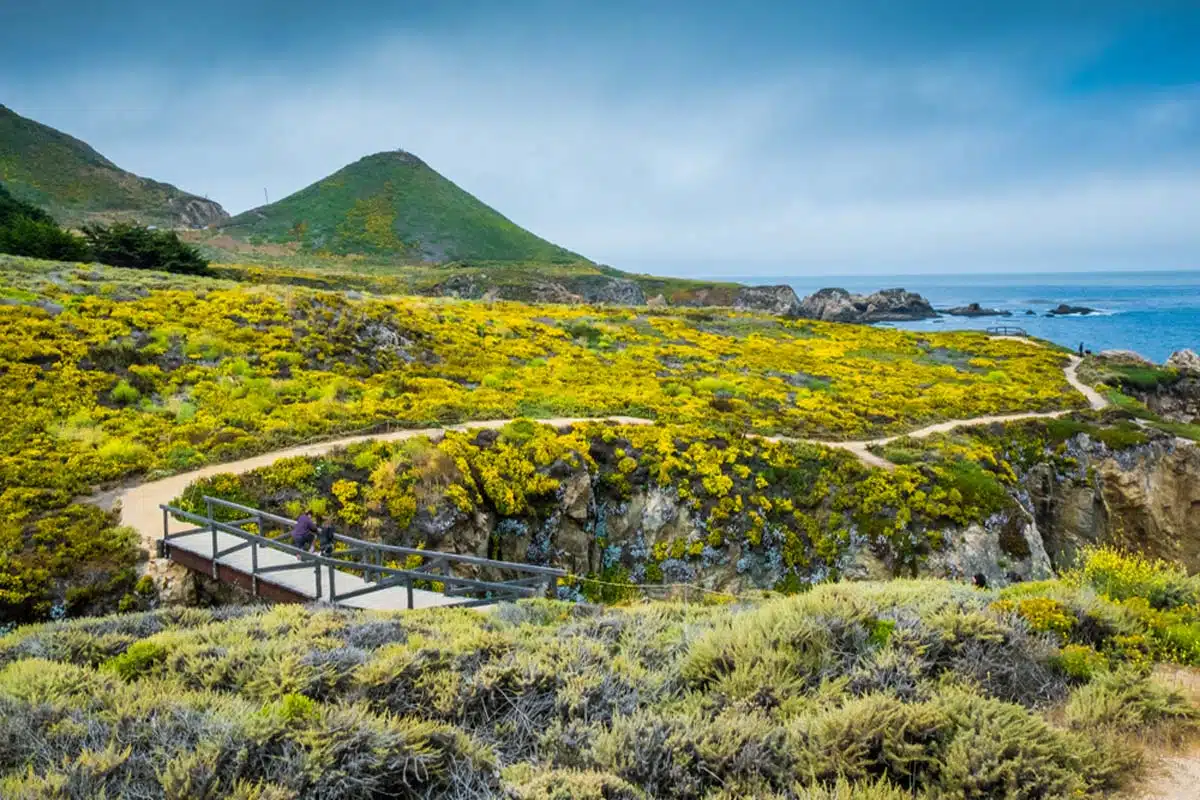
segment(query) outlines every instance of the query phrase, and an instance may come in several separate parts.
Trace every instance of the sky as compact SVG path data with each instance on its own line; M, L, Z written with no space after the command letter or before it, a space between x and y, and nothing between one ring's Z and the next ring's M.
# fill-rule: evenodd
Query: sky
M281 198L370 153L401 148L415 153L448 178L533 232L596 260L625 269L694 276L770 276L1200 268L1200 1L856 0L817 2L455 1L341 0L337 3L210 0L202 5L140 0L47 0L0 4L0 104L83 139L123 168L213 198L233 214Z

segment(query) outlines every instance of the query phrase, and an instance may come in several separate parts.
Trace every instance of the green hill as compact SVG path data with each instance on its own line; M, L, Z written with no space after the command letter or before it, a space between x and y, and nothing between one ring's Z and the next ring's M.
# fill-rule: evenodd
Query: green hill
M85 143L59 131L22 116L0 104L0 181L14 197L46 209L59 223L75 226L84 222L124 220L168 227L202 227L229 218L219 204L185 192L171 185L143 178L121 169Z
M583 258L530 233L451 182L411 153L396 150L366 157L281 201L239 214L221 228L235 238L261 243L298 243L306 250L343 254L359 254L394 257L408 261L441 262L465 260L576 262Z

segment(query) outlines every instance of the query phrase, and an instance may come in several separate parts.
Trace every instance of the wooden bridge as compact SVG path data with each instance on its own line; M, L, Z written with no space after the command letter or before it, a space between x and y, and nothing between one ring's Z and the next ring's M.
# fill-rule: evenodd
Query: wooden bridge
M1003 336L1028 337L1027 331L1021 327L1004 325L987 327L986 332L989 334Z
M443 606L483 606L500 601L548 595L565 572L559 569L449 553L388 545L336 535L334 552L327 557L292 546L288 534L297 521L221 499L205 496L206 513L202 515L162 504L163 532L158 554L215 579L248 590L256 597L279 602L325 602L354 607L380 609L410 609ZM173 520L197 526L172 531ZM282 529L285 542L269 534L272 529ZM419 557L418 566L408 566L414 558Z

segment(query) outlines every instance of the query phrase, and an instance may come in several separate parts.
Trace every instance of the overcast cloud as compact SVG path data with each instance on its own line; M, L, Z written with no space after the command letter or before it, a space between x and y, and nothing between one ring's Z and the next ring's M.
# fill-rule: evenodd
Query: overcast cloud
M796 29L791 40L763 13L760 27L722 29L719 18L652 16L593 19L545 12L524 8L539 35L513 17L422 18L406 24L352 26L321 46L292 42L275 57L264 39L255 58L240 50L187 63L164 54L113 50L48 66L0 72L0 103L86 140L121 166L218 200L233 214L261 203L264 186L274 201L371 152L403 147L531 231L593 258L624 268L718 275L1200 267L1200 85L1188 57L1157 54L1157 72L1128 47L1130 25L1124 16L1090 25L1028 17L1028 24L983 24L965 39L921 24L891 47L876 25L857 30L853 15ZM1195 17L1180 11L1155 23L1187 28ZM1141 34L1151 48L1160 27Z

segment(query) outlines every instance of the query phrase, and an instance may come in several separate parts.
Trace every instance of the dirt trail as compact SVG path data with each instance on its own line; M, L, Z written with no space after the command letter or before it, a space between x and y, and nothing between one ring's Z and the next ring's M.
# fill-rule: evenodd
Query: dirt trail
M1195 800L1200 793L1200 743L1192 741L1185 749L1150 748L1148 755L1152 760L1145 782L1127 795L1134 800ZM1155 670L1155 677L1160 681L1179 690L1194 703L1200 704L1200 669L1168 665L1159 665Z
M404 429L381 434L359 435L292 447L233 462L213 464L197 470L126 488L99 493L91 498L92 503L109 505L119 502L121 506L121 523L138 531L145 547L154 556L156 541L162 536L163 518L159 505L175 499L191 484L200 479L223 473L239 474L269 465L283 458L319 456L339 448L366 441L395 441L421 437L439 440L449 431L461 431L469 429L497 429L513 421L507 419L471 422L442 428ZM781 442L803 442L850 451L868 466L892 470L896 465L869 451L869 447L888 443L904 436L921 438L967 426L1063 416L1071 411L1033 412L981 417L937 423L906 434L869 440L847 442L764 435L765 440ZM553 418L539 421L558 427L585 422L607 420L628 425L652 425L654 420L633 417L612 416L595 418ZM1087 397L1093 408L1104 408L1108 403L1092 390L1079 382L1075 374L1080 359L1073 357L1064 371L1067 381Z

